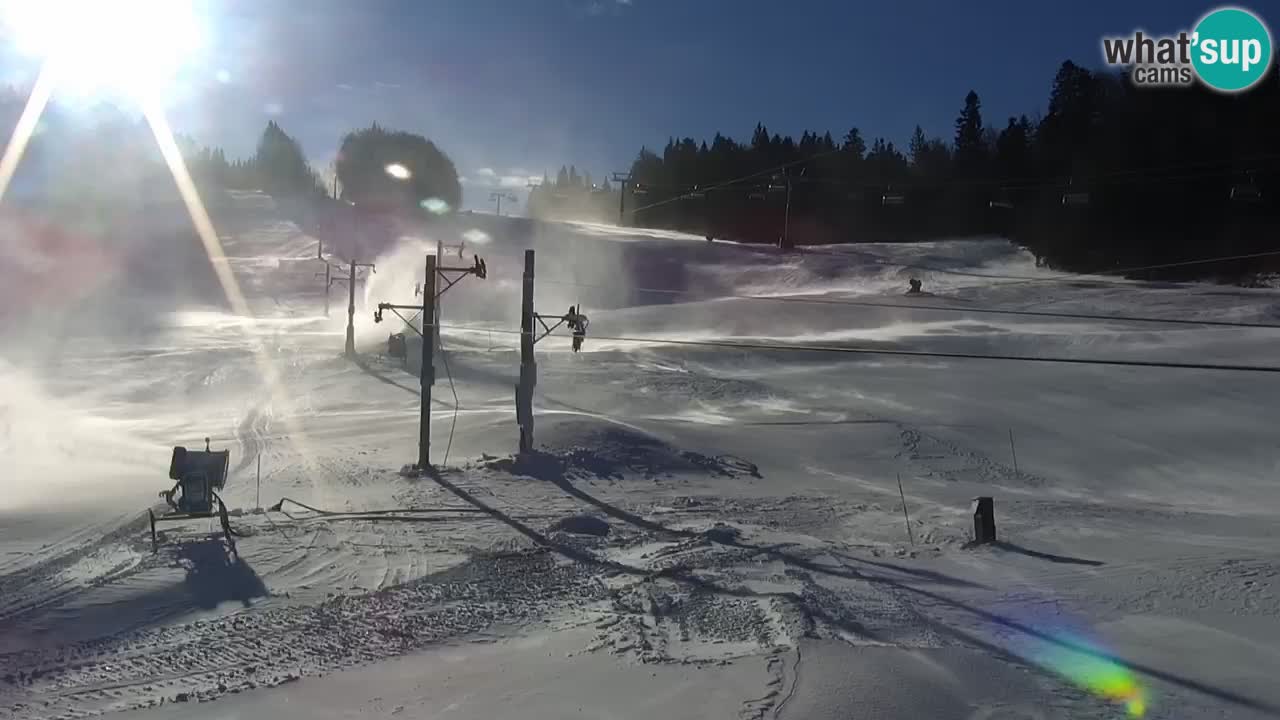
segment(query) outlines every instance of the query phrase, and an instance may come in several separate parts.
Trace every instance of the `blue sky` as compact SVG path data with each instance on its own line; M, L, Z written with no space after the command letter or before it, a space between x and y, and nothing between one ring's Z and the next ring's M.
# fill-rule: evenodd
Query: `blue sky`
M1009 114L1043 112L1053 74L1063 59L1100 66L1099 36L1143 30L1162 33L1185 29L1215 4L1180 0L1060 3L995 0L975 3L820 0L204 0L210 41L170 105L174 127L236 155L248 154L266 121L273 117L301 141L317 167L328 164L344 131L374 122L427 135L453 157L466 181L467 207L488 208L488 187L573 164L598 176L627 168L642 144L661 149L669 135L709 138L718 130L745 140L758 120L776 132L799 134L803 129L830 130L836 138L856 124L868 139L881 136L902 144L918 122L928 133L948 137L967 90L979 92L988 124L1002 125ZM22 81L23 65L3 55L10 81Z

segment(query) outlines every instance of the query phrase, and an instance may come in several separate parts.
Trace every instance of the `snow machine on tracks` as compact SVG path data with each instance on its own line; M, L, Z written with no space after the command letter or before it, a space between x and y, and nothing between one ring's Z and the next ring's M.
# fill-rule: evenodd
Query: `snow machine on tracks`
M229 463L229 450L212 451L209 446L210 439L206 438L204 451L190 450L181 446L174 447L168 476L177 482L173 488L159 493L170 509L158 516L152 508L148 509L153 552L159 550L156 523L192 519L218 517L225 538L233 553L237 551L225 504L217 492L225 486Z

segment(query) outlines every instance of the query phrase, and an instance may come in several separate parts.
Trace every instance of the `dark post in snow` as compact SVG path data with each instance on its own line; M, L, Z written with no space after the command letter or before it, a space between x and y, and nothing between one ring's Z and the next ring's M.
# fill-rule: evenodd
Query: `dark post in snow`
M624 226L625 197L626 183L624 180L619 189L619 211L618 226L620 227Z
M615 183L619 183L619 206L618 227L624 226L625 191L630 180L630 174L614 172L612 175L612 179Z
M784 222L780 245L781 249L791 249L791 244L789 234L789 219L791 203L792 189L792 184L791 179L784 168L783 174L786 184L786 195L784 215Z
M522 296L520 354L521 361L519 383L516 387L516 407L519 430L519 453L529 453L533 448L533 420L532 399L533 389L536 383L536 365L534 357L534 249L525 250Z
M355 355L354 337L355 285L356 264L353 260L349 265L348 291L349 289L348 322L346 330L345 352L347 359L353 359Z
M317 258L325 263L325 271L324 276L325 280L324 291L324 314L327 319L330 315L330 291L332 283L331 271L332 267L328 261L323 258L323 242L319 240L317 248Z
M418 469L421 473L427 471L429 467L431 388L434 382L434 365L433 355L436 326L436 288L437 258L433 255L426 255L422 316L424 327L422 335L422 353L420 377L421 389L420 431Z
M993 543L997 540L994 513L994 506L993 497L975 497L973 504L974 530L974 543L979 544Z

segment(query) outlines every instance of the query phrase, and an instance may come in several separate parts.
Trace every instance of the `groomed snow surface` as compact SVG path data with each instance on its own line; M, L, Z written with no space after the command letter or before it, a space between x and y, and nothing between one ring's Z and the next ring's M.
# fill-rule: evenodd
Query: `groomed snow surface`
M429 237L401 239L357 290L358 363L342 359L345 289L334 287L331 319L324 318L313 243L265 195L241 192L211 203L229 266L255 317L234 316L198 242L159 207L163 228L116 238L60 237L6 225L0 347L0 718L53 719L110 713L138 718L927 718L931 719L1280 717L1280 531L1275 420L1280 378L1272 374L833 353L796 347L903 349L1026 356L1280 365L1280 330L981 314L987 308L1262 323L1280 321L1277 291L1080 277L1062 281L1004 240L812 248L794 254L670 233L462 215ZM432 398L432 455L438 478L401 474L417 455L418 343L406 366L383 354L400 321L370 322L375 302L414 303L425 249L467 237L462 266L478 251L488 261L489 279L466 278L443 297L443 345ZM153 555L144 516L168 481L170 446L201 447L205 436L232 453L226 496L238 533L236 558L207 519L168 524ZM537 250L537 311L554 316L581 302L593 336L576 356L563 329L537 344L536 454L519 458L513 404L522 254ZM972 547L971 498L994 496L1001 543ZM774 350L663 344L668 339L778 345ZM927 296L904 297L909 277L921 277ZM839 299L903 307L841 306Z

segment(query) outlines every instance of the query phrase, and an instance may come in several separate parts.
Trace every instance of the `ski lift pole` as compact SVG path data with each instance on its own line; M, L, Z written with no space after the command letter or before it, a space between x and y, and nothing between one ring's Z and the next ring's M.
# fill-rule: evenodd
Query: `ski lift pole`
M400 318L411 331L418 332L411 320L399 314L400 310L420 312L423 324L420 377L421 395L418 462L415 467L419 473L429 472L431 468L429 457L430 445L430 426L431 388L434 383L434 345L432 338L436 331L437 276L440 270L435 255L426 254L424 281L415 293L422 296L421 305L412 305L388 303L379 303L374 314L375 323L381 322L383 310L390 310ZM477 259L477 267L460 269L484 278L484 262Z
M348 321L346 329L345 350L345 356L349 359L355 359L354 328L355 298L356 270L360 267L367 267L373 270L375 265L368 263L358 263L353 260L349 263L349 274L347 279L349 299L348 308Z
M792 188L792 180L784 168L783 175L786 186L786 197L784 215L784 223L782 239L782 248L790 248L789 233L789 220L791 204Z
M434 339L436 331L436 282L437 260L435 256L427 255L425 265L422 319L424 326L420 378L421 396L418 470L425 473L429 468L431 388L434 382ZM430 323L431 333L426 333L428 318L432 319Z
M627 188L631 178L630 173L624 173L614 172L612 175L612 181L619 184L619 195L618 226L621 227L625 226L624 220L625 198Z
M520 354L521 360L519 382L516 388L516 409L519 428L519 452L523 454L533 450L533 420L532 399L533 389L536 384L536 363L534 357L534 250L528 248L525 252L522 291Z
M354 333L355 289L356 263L350 262L349 269L348 288L349 292L348 321L345 342L345 352L347 359L355 358Z
M543 315L533 311L533 251L529 249L526 253L526 272L524 276L524 294L522 301L521 360L520 382L516 387L516 400L517 420L520 427L520 453L533 451L533 390L536 384L536 363L533 352L536 343L552 334L560 327L567 324L573 331L573 350L578 353L585 338L588 319L580 311L580 305L570 306L568 313L564 315ZM542 327L540 334L534 327L535 322Z
M325 263L325 270L323 274L324 280L324 314L326 318L330 317L330 292L333 281L331 273L332 265L323 257L323 241L318 241L316 258ZM315 273L315 277L320 277L321 273Z
M440 327L442 298L438 297L435 303L435 310L433 318L434 328L432 335L432 341L440 348ZM437 272L440 272L439 265L443 259L444 246L442 240L437 240L436 256L437 260Z

